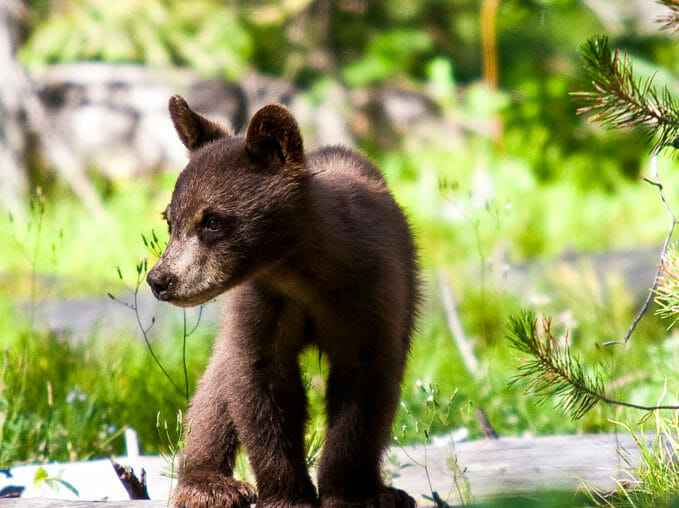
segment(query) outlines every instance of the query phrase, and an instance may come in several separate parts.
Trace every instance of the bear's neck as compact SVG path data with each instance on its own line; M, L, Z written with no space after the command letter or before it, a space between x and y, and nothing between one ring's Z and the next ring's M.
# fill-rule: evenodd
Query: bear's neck
M317 306L319 300L324 298L330 292L339 291L346 282L347 277L351 277L351 253L345 251L344 247L349 244L341 238L343 234L327 215L312 201L302 217L299 226L297 240L294 247L283 259L258 273L255 277L255 283L275 293L295 301L304 307Z

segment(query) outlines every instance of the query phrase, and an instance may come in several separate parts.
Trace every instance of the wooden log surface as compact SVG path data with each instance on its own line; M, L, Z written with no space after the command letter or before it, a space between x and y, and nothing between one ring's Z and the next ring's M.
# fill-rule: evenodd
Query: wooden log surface
M630 479L624 468L627 459L632 464L638 464L639 454L632 436L627 434L599 434L579 436L568 435L528 438L507 437L491 440L479 440L460 443L453 446L428 446L426 450L422 447L411 447L393 450L402 465L400 476L392 481L394 485L407 491L421 502L424 495L430 495L429 486L452 505L461 503L449 462L456 459L460 469L464 471L463 481L467 480L473 501L480 501L507 494L527 493L545 490L575 490L585 485L609 489L615 488L615 479ZM423 467L426 462L428 471Z
M385 468L393 486L406 490L422 505L432 505L424 496L431 496L432 489L451 505L462 504L449 463L455 458L464 475L457 481L461 486L467 481L472 499L477 503L500 496L532 493L543 490L566 490L574 492L585 484L613 490L616 479L626 481L629 477L624 468L627 460L636 465L640 457L631 435L598 434L581 436L567 435L530 438L508 437L440 445L397 447L391 449L392 460L385 462ZM11 469L12 477L2 481L1 485L26 485L25 497L12 499L0 499L0 507L17 508L145 507L152 508L166 506L171 485L170 479L163 475L169 468L167 461L159 457L115 458L120 464L133 467L137 474L145 468L151 501L131 501L126 499L126 493L108 460L41 465L51 477L58 477L72 484L79 492L79 498L60 488L58 495L66 499L55 499L57 493L44 486L36 487L31 484L38 466L23 466Z
M26 498L0 499L0 506L10 508L104 508L168 508L168 500L129 500L107 501L89 501L65 500L46 498Z

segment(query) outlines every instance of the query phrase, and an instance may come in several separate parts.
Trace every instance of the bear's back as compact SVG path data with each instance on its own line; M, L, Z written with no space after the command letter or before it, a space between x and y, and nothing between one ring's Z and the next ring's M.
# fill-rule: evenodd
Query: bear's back
M328 147L312 153L307 158L307 169L310 175L310 187L312 206L323 234L318 238L323 238L337 256L335 260L343 264L346 271L363 271L362 276L369 279L383 271L388 278L397 277L400 272L411 283L415 270L416 256L414 243L406 217L392 195L379 169L362 155L342 147Z
M413 237L405 215L393 197L379 169L362 155L342 147L330 147L308 154L307 167L310 177L311 199L315 224L320 228L315 261L318 266L324 266L332 275L319 278L327 283L318 294L317 302L333 294L337 298L331 301L330 310L340 316L351 315L376 333L380 330L400 344L398 351L405 352L414 323L415 308L419 299L419 285L417 275L417 255ZM330 323L332 313L327 313L323 315Z
M335 177L354 179L356 178L360 179L365 178L385 184L383 177L377 167L360 154L342 146L337 145L323 148L309 154L307 158L307 164L309 171L312 176L321 176L322 179L332 179Z

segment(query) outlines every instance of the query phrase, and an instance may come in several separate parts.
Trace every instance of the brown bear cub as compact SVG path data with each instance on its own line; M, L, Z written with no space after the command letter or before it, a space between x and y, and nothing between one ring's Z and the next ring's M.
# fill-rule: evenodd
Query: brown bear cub
M253 116L244 138L192 111L180 96L170 98L169 109L179 137L190 153L189 163L179 177L165 215L170 232L167 249L146 278L157 298L182 307L202 304L227 291L227 300L213 354L186 415L188 436L173 502L183 507L234 507L256 502L258 506L387 507L414 507L415 501L404 492L384 485L380 472L381 457L389 440L418 301L416 253L409 226L377 168L360 155L336 146L305 154L299 128L289 111L281 105L266 105ZM318 471L318 493L311 480L305 463L304 432L308 409L297 356L307 347L316 347L329 362L326 390L327 433ZM232 477L234 459L238 446L243 445L256 476L257 489Z

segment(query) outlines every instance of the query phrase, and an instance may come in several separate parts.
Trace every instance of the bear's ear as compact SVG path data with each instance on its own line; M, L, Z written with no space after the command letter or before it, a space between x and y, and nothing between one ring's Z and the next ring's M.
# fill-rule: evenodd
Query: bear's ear
M180 139L189 151L194 151L205 144L220 138L232 135L226 128L206 118L190 109L185 100L180 95L173 95L169 101L169 111L176 130Z
M303 143L297 122L287 108L281 105L272 104L263 107L255 114L250 122L246 136L246 148L249 156L254 160L267 166L282 167L287 171L302 173L304 169L304 152Z

